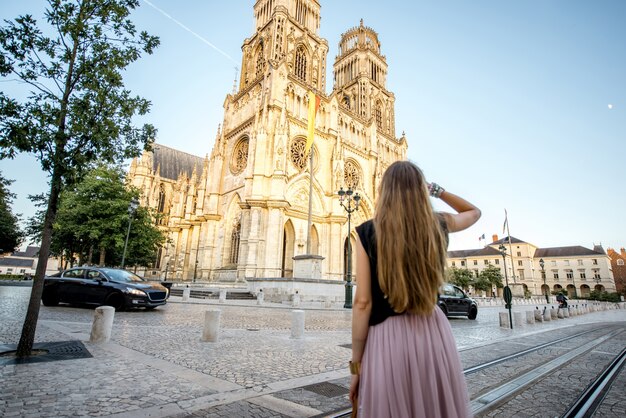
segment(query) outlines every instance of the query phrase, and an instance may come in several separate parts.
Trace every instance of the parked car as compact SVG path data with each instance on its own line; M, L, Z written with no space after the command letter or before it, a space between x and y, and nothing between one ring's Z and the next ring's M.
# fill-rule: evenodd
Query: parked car
M55 306L61 303L67 303L80 305L111 306L118 310L143 307L149 310L165 304L169 294L169 290L158 282L150 282L135 274L123 269L96 267L75 267L44 278L44 287L42 295L42 301L45 306Z
M478 310L477 304L475 300L467 296L462 289L454 285L448 283L444 283L439 291L438 305L446 316L466 316L472 320L476 319Z

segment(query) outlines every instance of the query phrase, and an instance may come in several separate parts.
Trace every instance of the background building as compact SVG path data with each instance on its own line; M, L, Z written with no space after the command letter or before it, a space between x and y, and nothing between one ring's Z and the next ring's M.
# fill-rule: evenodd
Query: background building
M385 169L394 161L406 158L407 142L404 136L396 137L394 96L386 87L388 68L377 33L362 23L342 34L333 68L332 93L326 94L328 41L318 36L321 18L319 1L314 0L257 0L253 8L256 32L242 42L243 53L239 86L224 100L224 120L218 129L211 155L202 158L156 144L154 150L133 161L129 171L130 182L142 190L142 204L155 208L163 215L162 226L168 233L168 242L155 262L153 274L168 275L169 279L233 282L264 278L294 278L293 256L305 255L310 238L310 254L322 256L320 280L340 282L345 274L347 247L355 244L355 234L347 229L346 214L339 204L337 192L341 187L353 189L362 196L360 209L353 214L352 227L372 217L377 186ZM316 120L312 180L305 150L309 90L322 97ZM312 227L308 228L309 199L311 199Z
M626 251L622 246L619 253L611 248L607 248L607 253L611 260L611 265L613 272L614 279L617 291L622 294L626 295Z
M495 234L492 242L481 249L454 251L448 252L448 266L473 270L475 277L490 264L499 268L504 276L504 259L499 249L502 244L506 249L506 273L510 285L518 286L536 296L544 295L548 292L564 291L570 296L587 297L592 290L615 292L616 286L611 265L611 259L600 245L595 245L592 250L581 246L571 246L547 248L540 248L514 237L507 237L500 239ZM540 263L543 259L543 271Z

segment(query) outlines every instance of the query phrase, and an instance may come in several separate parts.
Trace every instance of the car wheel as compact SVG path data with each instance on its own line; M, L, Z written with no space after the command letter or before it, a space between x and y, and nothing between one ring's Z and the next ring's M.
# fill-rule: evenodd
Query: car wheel
M44 306L57 306L59 303L59 298L55 290L44 290L43 294L42 295L42 302Z
M468 316L468 319L473 320L475 320L477 316L477 308L474 306L473 305L470 309Z
M438 305L441 310L442 310L443 314L447 317L448 315L448 311L446 306L444 305L446 304L442 304Z
M106 305L113 307L116 311L120 311L124 310L125 304L124 296L120 293L115 292L110 295L109 295L106 301Z

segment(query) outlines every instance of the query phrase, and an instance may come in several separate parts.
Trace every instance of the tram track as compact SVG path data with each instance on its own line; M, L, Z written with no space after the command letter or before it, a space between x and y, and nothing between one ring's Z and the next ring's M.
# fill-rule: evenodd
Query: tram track
M512 398L521 393L531 390L534 385L556 373L565 366L571 365L592 351L611 358L600 366L603 370L593 378L586 390L581 394L575 391L578 398L564 405L559 405L561 412L548 416L559 416L564 410L568 410L561 417L591 417L602 401L626 363L626 349L616 356L611 351L599 349L619 336L623 339L626 334L624 326L595 328L520 350L464 369L464 374L468 380L468 388L470 392L470 404L472 412L476 417L485 416L508 416L504 405ZM327 417L349 417L352 409L345 409ZM535 416L547 416L545 410L538 411ZM561 346L568 342L575 342L574 346ZM493 375L491 383L487 374ZM486 350L484 346L476 349ZM597 360L588 360L591 364ZM528 416L534 416L528 411ZM522 367L516 364L523 363ZM558 378L553 377L558 383Z

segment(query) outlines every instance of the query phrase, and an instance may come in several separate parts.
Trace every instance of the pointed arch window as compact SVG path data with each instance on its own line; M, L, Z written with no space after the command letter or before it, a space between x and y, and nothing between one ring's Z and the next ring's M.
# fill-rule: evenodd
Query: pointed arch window
M256 61L256 78L259 78L264 75L265 65L264 51L263 44L261 44L257 50Z
M307 81L307 57L305 49L303 46L299 46L296 51L295 60L294 72L296 77L303 81Z
M231 248L229 262L232 264L238 264L241 228L241 224L239 219L234 226L231 235Z
M379 129L383 128L382 106L380 102L377 102L375 110L375 116L376 124Z

